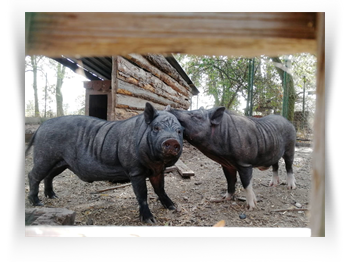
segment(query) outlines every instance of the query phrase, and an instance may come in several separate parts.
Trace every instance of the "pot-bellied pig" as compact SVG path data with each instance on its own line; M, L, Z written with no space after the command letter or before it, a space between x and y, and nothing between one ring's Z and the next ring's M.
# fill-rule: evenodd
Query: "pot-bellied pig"
M235 191L235 186L237 179L236 172L238 171L241 181L246 193L248 207L251 211L256 205L256 198L252 188L252 168L257 167L262 170L267 170L271 165L273 168L273 176L269 186L275 186L279 184L278 169L279 158L283 157L286 165L287 175L287 182L289 190L295 188L295 180L292 167L294 155L296 135L294 126L287 120L283 117L278 115L270 115L265 117L259 118L240 116L225 110L225 106L206 110L203 107L198 110L189 111L170 109L170 112L175 115L184 128L184 138L208 157L222 165L223 170L227 181L228 187L226 198L232 198Z
M166 167L174 165L182 153L183 141L183 129L175 116L166 111L157 111L150 103L146 103L144 113L122 121L107 121L87 116L67 116L59 117L45 121L37 130L29 144L26 153L34 142L33 168L28 174L30 190L28 198L33 205L43 205L38 196L39 184L44 178L44 193L46 197L56 198L52 183L53 179L67 168L74 172L82 180L88 182L106 180L121 181L130 180L139 205L140 217L142 221L153 223L155 220L149 209L147 202L147 195L146 178L148 177L163 206L169 209L175 209L174 204L164 191L164 171Z

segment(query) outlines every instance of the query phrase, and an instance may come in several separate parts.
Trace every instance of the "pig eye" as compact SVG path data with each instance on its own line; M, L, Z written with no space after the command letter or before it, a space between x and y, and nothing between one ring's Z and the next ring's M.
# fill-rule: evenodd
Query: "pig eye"
M162 129L158 126L154 126L153 130L157 132L161 130Z
M192 115L193 118L199 120L203 119L202 118L202 116L200 115Z

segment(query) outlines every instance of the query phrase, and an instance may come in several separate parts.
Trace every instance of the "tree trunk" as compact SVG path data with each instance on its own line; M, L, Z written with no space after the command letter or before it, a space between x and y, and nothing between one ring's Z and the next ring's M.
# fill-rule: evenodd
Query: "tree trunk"
M294 122L294 112L296 96L295 92L294 83L293 77L287 71L287 81L286 85L288 92L288 108L287 119L292 122L293 120ZM282 82L283 80L283 78L284 70L277 66L275 66L276 69L281 78ZM281 60L277 57L273 57L271 58L273 62L283 65Z
M31 56L31 63L33 70L33 81L34 97L35 113L35 117L40 117L39 105L38 100L37 83L37 70L38 72L37 63L37 57L35 56Z
M56 92L56 96L57 112L57 116L62 116L64 115L63 108L63 97L61 92L61 88L62 86L65 73L65 67L58 63L57 66L57 75Z

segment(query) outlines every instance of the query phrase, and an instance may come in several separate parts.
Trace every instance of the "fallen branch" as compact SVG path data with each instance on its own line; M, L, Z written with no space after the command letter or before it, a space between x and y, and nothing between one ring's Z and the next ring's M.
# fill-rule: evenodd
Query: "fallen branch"
M131 183L128 183L114 187L105 189L90 193L91 194L96 194L111 190L122 188L132 185ZM146 178L146 181L149 181L149 178Z
M309 209L305 208L295 208L293 209L282 209L272 210L269 212L277 212L292 211L309 211Z
M221 198L223 199L210 199L209 202L216 203L228 201L232 200L231 201L233 200L231 199Z
M266 187L270 187L270 186L262 183L258 183L261 185Z
M96 194L111 190L117 189L119 188L123 188L131 185L131 183L128 183L114 187L105 189L90 193L91 194Z

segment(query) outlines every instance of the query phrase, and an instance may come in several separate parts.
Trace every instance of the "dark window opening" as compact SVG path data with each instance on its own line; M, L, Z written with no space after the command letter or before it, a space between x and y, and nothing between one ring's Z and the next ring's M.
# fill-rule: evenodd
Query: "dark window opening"
M98 118L107 120L107 113L108 99L107 95L90 95L89 98L89 116L93 116Z

